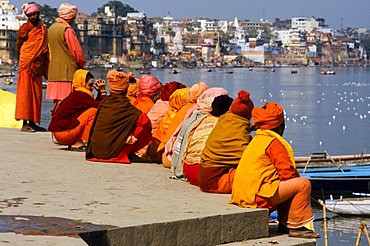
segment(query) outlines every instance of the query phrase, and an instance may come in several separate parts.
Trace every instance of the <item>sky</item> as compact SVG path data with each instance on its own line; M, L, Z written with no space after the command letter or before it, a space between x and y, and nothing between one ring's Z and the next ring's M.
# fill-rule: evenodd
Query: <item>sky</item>
M262 18L272 22L277 18L284 19L289 19L293 17L305 17L309 18L313 16L317 18L324 18L329 27L333 28L350 27L357 28L364 27L370 29L370 0L252 0L155 0L128 0L122 2L129 5L139 11L143 11L147 17L165 17L169 9L171 16L177 19L203 17L212 18L222 20L234 20L236 16L240 20L258 21ZM79 9L79 11L88 14L96 12L97 8L102 7L109 0L70 0L69 3L76 5ZM46 4L57 9L60 4L66 2L58 0L34 0L39 4L43 5ZM10 0L10 4L16 5L20 10L20 6L27 1L17 0Z

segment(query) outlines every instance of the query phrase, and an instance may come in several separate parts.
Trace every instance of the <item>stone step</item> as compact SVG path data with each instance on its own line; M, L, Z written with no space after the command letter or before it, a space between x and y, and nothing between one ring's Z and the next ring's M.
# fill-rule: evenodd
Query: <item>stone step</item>
M5 242L11 245L170 245L215 245L236 242L248 242L247 240L269 237L268 213L267 209L247 209L228 204L229 194L213 194L201 192L198 188L184 181L170 179L171 171L158 164L134 163L130 165L92 162L85 161L84 153L67 151L65 146L52 144L51 134L47 132L23 133L18 129L10 129L0 128L0 158L1 162L0 183L0 224L8 226L0 231L0 243Z

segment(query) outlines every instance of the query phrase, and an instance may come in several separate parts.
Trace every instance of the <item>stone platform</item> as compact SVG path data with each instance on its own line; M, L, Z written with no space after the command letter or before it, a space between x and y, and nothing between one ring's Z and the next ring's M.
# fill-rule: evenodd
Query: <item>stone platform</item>
M170 170L156 164L133 163L129 165L92 162L85 161L84 153L67 151L65 146L53 144L49 132L23 133L16 129L0 128L0 161L1 165L0 184L0 244L11 245L214 245L238 242L242 245L255 245L252 240L262 240L257 245L271 245L270 240L278 241L280 245L316 245L314 240L293 239L286 236L274 234L268 224L268 211L263 209L244 209L227 203L230 195L202 193L198 188L183 181L170 179Z

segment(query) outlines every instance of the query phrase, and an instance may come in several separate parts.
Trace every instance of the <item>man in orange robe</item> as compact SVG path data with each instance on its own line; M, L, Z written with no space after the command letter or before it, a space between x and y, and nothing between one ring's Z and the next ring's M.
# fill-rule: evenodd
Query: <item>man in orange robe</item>
M157 77L148 75L142 75L139 82L139 87L138 96L134 102L133 105L144 113L147 114L153 106L158 99L160 98L160 94L162 85L161 84L158 80Z
M232 195L229 202L237 205L241 207L256 208L267 208L271 210L277 209L278 212L279 230L284 233L289 233L290 237L313 238L319 238L320 235L311 230L312 222L314 218L310 202L311 188L310 180L301 177L296 169L293 150L289 143L282 137L285 128L284 115L284 111L282 107L276 103L268 102L261 108L254 108L252 111L252 117L254 122L254 126L257 130L255 136L246 148L237 167L232 188Z
M129 164L133 161L139 161L134 153L147 145L152 140L151 129L151 123L147 115L143 113L131 104L126 95L129 84L129 77L125 73L114 70L110 70L107 75L108 82L110 91L110 95L100 103L91 129L86 152L86 160L93 161L119 163Z
M27 22L21 26L18 32L16 51L19 61L16 104L15 119L19 120L23 120L23 125L21 131L27 132L46 131L46 129L37 125L36 122L40 124L42 97L42 75L47 79L48 61L48 47L47 30L46 28L40 19L40 11L37 4L29 4L24 8L24 12L28 18Z

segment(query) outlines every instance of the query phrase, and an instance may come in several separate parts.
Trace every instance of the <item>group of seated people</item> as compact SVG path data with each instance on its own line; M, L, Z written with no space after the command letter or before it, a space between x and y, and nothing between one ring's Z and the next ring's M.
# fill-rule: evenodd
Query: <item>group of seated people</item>
M145 162L160 163L171 170L174 179L185 180L205 192L231 194L229 203L251 208L267 208L271 211L278 210L279 231L286 233L293 237L316 238L320 236L312 230L313 213L310 202L311 186L309 180L301 177L296 169L292 147L282 137L285 128L284 109L277 103L269 102L259 108L255 107L249 92L245 90L239 91L236 98L232 99L223 87L208 87L206 83L199 82L189 87L180 82L175 81L162 84L155 76L144 75L137 79L133 74L110 70L107 74L109 93L107 93L105 80L99 79L95 81L91 72L81 69L74 74L73 83L73 92L59 104L52 117L48 130L52 133L53 139L60 144L67 145L69 150L85 152L85 158L89 161L117 163ZM97 92L95 99L93 92L95 88ZM252 131L256 131L253 138Z

